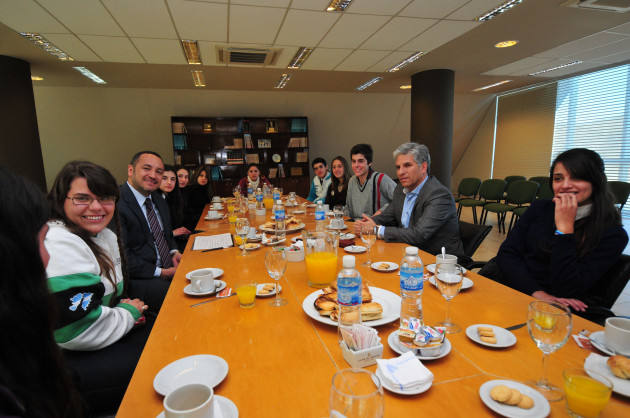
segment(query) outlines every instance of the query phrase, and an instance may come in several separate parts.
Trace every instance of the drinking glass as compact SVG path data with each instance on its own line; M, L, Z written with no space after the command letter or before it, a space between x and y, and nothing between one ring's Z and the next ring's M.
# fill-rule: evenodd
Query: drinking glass
M370 371L358 368L339 370L333 377L330 395L329 409L331 418L379 418L383 417L384 411L384 398L382 385L379 378Z
M451 320L451 301L459 292L462 286L463 278L463 270L461 266L456 264L441 264L436 266L436 272L435 276L436 280L436 284L438 289L447 302L446 313L445 320L436 324L437 326L446 328L445 333L456 333L462 330L460 327Z
M289 300L279 297L279 279L285 272L287 263L286 256L283 248L279 249L271 248L266 251L265 258L265 265L268 273L276 282L276 291L275 298L269 302L269 305L274 306L282 306L287 304Z
M608 403L610 399L613 386L612 382L604 376L591 370L585 370L581 368L570 368L563 371L564 387L566 395L566 405L568 415L572 417L597 418Z
M335 205L333 208L333 212L335 220L335 224L336 228L341 228L343 224L343 217L344 215L343 210L343 206L339 205Z
M376 239L376 235L374 231L374 227L364 225L361 229L361 239L367 248L368 250L367 261L362 264L362 266L371 266L372 263L371 258L371 247L374 243Z
M541 376L537 381L527 381L526 383L538 391L550 401L558 401L562 399L564 395L561 389L551 384L548 380L548 363L549 355L560 348L565 344L571 333L572 327L572 317L569 308L559 303L539 300L530 303L528 309L527 325L530 336L543 353L542 369Z
M236 220L235 227L237 235L241 238L242 242L242 252L238 255L242 256L247 256L246 247L247 235L250 229L249 222L247 218L237 218Z
M233 193L234 197L238 199L240 195L240 188L238 185L233 188Z
M244 197L242 197L238 199L238 205L239 203L241 213L245 216L246 212L247 214L248 206L248 202L246 198Z

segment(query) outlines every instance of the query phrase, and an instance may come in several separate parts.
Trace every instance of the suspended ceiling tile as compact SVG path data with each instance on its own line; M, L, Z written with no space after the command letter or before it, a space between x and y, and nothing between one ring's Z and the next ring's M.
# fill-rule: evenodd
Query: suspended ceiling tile
M407 52L401 51L394 51L387 56L382 60L377 63L371 67L367 69L367 71L374 72L386 72L388 69L393 67L408 58L411 55Z
M396 17L390 21L363 44L359 47L362 49L387 50L394 50L408 42L416 36L426 30L433 25L439 20L400 17Z
M556 59L547 62L536 65L526 68L524 67L521 69L513 71L510 75L519 76L526 76L532 73L563 65L570 63L571 61L564 60L560 59ZM548 73L553 75L557 70L549 71ZM576 67L581 64L577 64L572 67ZM571 70L574 71L580 71L579 70Z
M391 16L395 15L409 3L409 0L389 0L385 1L381 0L354 0L346 10L345 13L352 14L356 13L361 14L387 15Z
M1 12L0 17L0 21L17 32L52 33L68 33L69 31L49 13L32 0L0 0L0 7Z
M415 0L399 13L399 16L434 18L440 19L445 17L470 0L442 0L438 1L432 0Z
M292 71L294 69L289 69L287 68L292 59L295 55L299 48L295 46L287 45L281 45L275 44L272 49L277 50L278 55L274 65L266 65L265 68L283 68L288 71Z
M553 59L542 57L528 57L523 59L522 59L500 67L491 70L486 72L482 73L482 75L510 75L515 74L519 71L524 71L530 68L552 62Z
M276 43L285 45L304 46L315 47L340 16L334 13L297 10L289 10L277 38Z
M199 48L202 58L202 62L204 66L225 66L227 65L219 62L216 53L216 46L226 46L226 44L221 44L212 42L198 41Z
M293 0L291 4L291 9L299 9L321 11L326 11L327 7L331 0ZM330 13L333 14L338 14L336 13Z
M76 0L72 1L44 0L37 1L75 34L88 35L119 36L123 36L124 34L107 10L103 6L101 2L95 1Z
M451 14L447 16L449 19L472 20L492 10L498 6L506 2L508 0L476 0L469 2ZM514 7L520 7L518 5ZM511 13L509 11L505 13Z
M76 36L72 34L44 34L42 35L60 49L65 52L75 60L78 61L102 61L100 57L99 57L91 50Z
M442 20L399 49L401 50L424 51L430 51L456 38L474 28L480 24L479 22Z
M274 41L285 14L285 9L263 7L241 6L234 5L230 7L229 22L229 43L238 42L243 43L270 44Z
M623 52L607 56L605 56L596 60L596 62L603 63L611 64L616 63L621 63L619 62L630 60L630 51L625 51Z
M579 60L586 61L598 60L600 58L619 53L622 53L630 50L630 41L627 36L622 40L596 48L590 49L586 51L579 52L572 55L565 56L564 59L571 61Z
M560 69L539 74L534 77L548 78L552 78L561 77L584 71L597 68L603 65L599 63L585 63L578 64ZM561 62L556 65L560 65L563 63Z
M550 50L536 54L536 56L555 58L563 58L581 51L592 49L624 39L628 39L628 36L615 33L600 32L596 34L579 39L575 41L564 44Z
M145 62L129 39L125 37L115 37L86 35L79 35L79 38L84 42L102 58L106 62L142 63Z
M103 0L104 4L117 22L121 25L125 33L130 37L145 38L177 39L177 35L174 28L172 20L164 3L151 0L136 0L132 1L124 0Z
M336 23L320 44L320 46L332 48L356 48L383 25L385 24L389 17L383 16L362 15L344 14Z
M314 49L314 50L301 68L307 70L325 70L329 71L334 69L337 65L351 53L352 53L352 49L345 49L323 48L319 47Z
M228 8L227 4L222 4L191 1L184 1L168 0L168 5L175 23L177 31L182 39L188 39L221 42L227 42L227 24Z
M604 32L618 33L628 35L630 35L630 23L626 23L626 24L619 25L615 27L609 29Z
M285 8L289 6L290 0L232 0L229 2L233 5L239 4L242 5L262 6L275 7L280 7Z
M389 54L389 51L356 50L334 69L338 71L365 71Z
M187 64L187 62L181 44L178 40L155 39L143 38L132 38L132 42L140 52L140 53L149 64ZM202 62L205 57L202 54Z

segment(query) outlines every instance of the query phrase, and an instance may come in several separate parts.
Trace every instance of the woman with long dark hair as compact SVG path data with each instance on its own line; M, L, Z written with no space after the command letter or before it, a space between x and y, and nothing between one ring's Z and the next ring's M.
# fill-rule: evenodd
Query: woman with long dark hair
M501 275L499 281L515 289L541 300L557 301L579 312L585 311L589 304L593 304L591 291L597 282L608 272L624 249L628 241L628 236L622 226L619 211L615 208L612 197L608 192L603 160L595 151L581 148L566 151L557 156L550 167L550 184L554 192L554 200L540 200L534 203L519 220L500 248L496 258Z
M84 415L81 401L63 364L61 353L53 336L56 313L55 305L48 289L45 270L49 256L44 245L44 239L48 231L47 221L49 212L44 196L33 184L4 167L0 166L0 248L0 252L6 260L0 274L0 416L57 417L76 417Z
M126 298L129 284L122 247L117 202L120 196L119 187L110 172L102 167L87 161L72 161L65 165L57 176L49 193L48 200L51 207L51 217L46 245L51 257L47 270L49 286L56 300L59 317L55 329L55 339L62 348L68 365L78 374L79 389L87 400L93 413L109 412L120 403L149 334L153 321L148 319L145 327L139 327L145 320L143 313L149 308L142 300ZM118 234L106 229L112 219Z
M160 187L161 192L168 205L171 219L171 224L173 228L173 234L179 249L182 254L191 231L184 227L184 203L180 189L176 168L170 165L165 165L162 180Z
M209 203L212 197L211 172L211 165L203 165L196 170L190 182L186 188L187 192L187 201L184 210L184 224L190 231L194 230L199 219L206 204Z
M345 158L341 156L338 156L333 159L331 164L332 178L331 184L328 189L325 200L325 204L329 204L331 208L336 205L346 206L346 202L348 185L348 181L350 177L350 173L348 164Z
M241 191L241 195L248 196L248 190L251 189L254 193L258 187L262 189L264 183L271 188L272 186L268 179L261 173L259 166L255 163L249 163L247 170L247 176L241 179L238 185Z

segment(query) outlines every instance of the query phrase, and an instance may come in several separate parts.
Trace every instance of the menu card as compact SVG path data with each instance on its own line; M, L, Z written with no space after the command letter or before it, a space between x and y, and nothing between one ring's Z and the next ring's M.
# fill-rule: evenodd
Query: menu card
M196 236L193 245L192 250L208 250L222 248L226 248L234 246L232 235L229 233L220 234L209 236Z

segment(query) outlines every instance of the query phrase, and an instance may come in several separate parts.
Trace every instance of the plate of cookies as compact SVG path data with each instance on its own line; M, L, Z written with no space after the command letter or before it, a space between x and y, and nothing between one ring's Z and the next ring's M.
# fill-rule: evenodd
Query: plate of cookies
M466 335L472 340L479 344L490 347L497 348L504 348L509 347L515 344L517 340L515 335L511 332L503 328L497 326L485 324L470 325L466 330Z
M265 297L274 296L276 293L275 289L276 285L272 283L265 283L263 284L258 284L257 287L256 296L261 297ZM281 293L282 287L278 284L278 289Z
M398 264L391 262L383 261L379 261L381 262L376 262L371 264L371 268L377 271L384 272L391 272L396 270L399 268Z
M490 409L499 414L506 417L546 417L550 412L550 405L543 395L534 389L524 384L518 382L507 380L493 380L484 383L479 389L479 393L482 400Z

